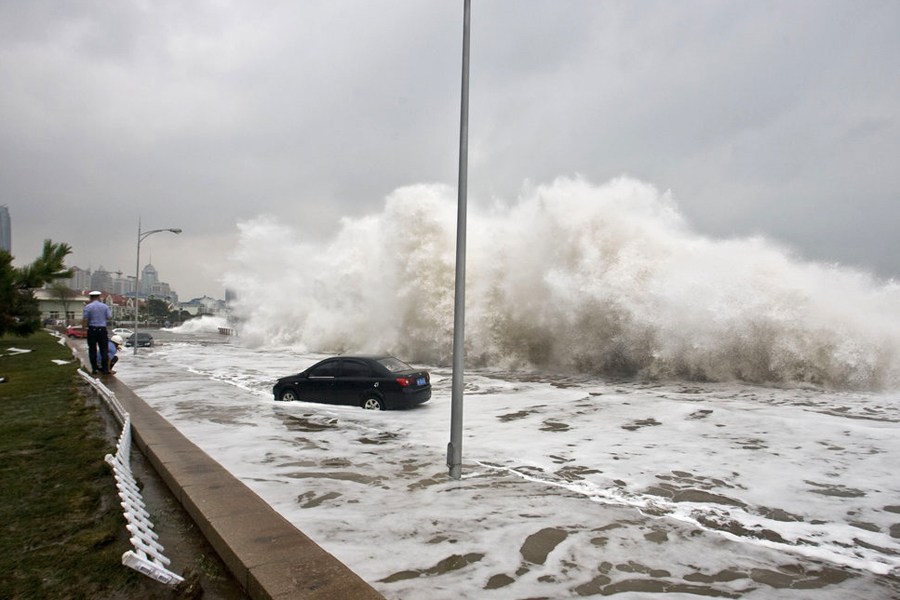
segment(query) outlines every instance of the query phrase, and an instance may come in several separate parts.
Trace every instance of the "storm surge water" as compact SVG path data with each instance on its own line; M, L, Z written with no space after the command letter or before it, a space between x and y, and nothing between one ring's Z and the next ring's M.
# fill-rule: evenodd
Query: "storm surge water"
M800 261L787 250L763 238L709 239L690 230L671 195L639 181L623 177L599 186L578 178L564 178L525 190L515 202L496 201L487 209L477 200L470 201L468 223L466 364L509 369L548 369L613 376L764 383L808 383L827 386L875 389L900 384L900 285L840 266ZM241 237L224 283L239 294L234 306L242 340L250 344L286 344L313 351L391 352L411 361L445 366L451 360L456 212L456 190L443 185L412 185L389 194L382 213L343 219L333 238L321 243L305 241L300 232L267 216L239 224Z

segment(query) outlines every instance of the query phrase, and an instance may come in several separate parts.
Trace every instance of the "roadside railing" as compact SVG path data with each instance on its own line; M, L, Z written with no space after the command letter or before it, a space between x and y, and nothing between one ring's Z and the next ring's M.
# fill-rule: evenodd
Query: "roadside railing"
M82 370L78 373L98 392L110 408L122 428L117 444L115 455L107 454L104 461L113 469L119 497L133 549L125 552L122 557L122 563L130 568L162 583L173 586L183 581L182 577L168 570L171 561L164 555L164 547L160 544L136 481L131 470L130 453L132 440L130 416L113 393L102 383Z

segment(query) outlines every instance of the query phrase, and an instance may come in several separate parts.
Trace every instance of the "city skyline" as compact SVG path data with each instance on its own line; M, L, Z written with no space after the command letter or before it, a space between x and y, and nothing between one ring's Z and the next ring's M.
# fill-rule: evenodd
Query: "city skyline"
M72 289L84 292L91 290L97 290L123 296L134 296L134 290L135 276L119 270L108 270L102 264L95 269L85 268L74 265L73 270L73 276L68 280ZM170 298L174 303L186 301L169 283L159 280L158 271L152 263L148 262L141 270L141 287L138 295L143 298L148 297ZM192 300L204 297L213 297L206 294L189 298Z
M90 264L86 269L67 261L67 266L73 270L73 276L68 280L72 289L84 291L94 289L119 295L133 295L135 286L135 276L126 274L123 270L108 270L101 264L94 270ZM152 262L152 256L141 270L139 296L143 297L152 296L171 298L173 302L179 302L179 295L168 283L159 280L158 273ZM7 205L0 205L0 248L12 254L11 234L12 228L12 222ZM192 298L208 297L206 293ZM113 274L118 276L113 278Z

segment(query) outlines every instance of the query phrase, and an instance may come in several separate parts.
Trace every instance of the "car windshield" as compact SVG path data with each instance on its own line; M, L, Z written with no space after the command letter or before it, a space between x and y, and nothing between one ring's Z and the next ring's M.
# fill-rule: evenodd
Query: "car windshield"
M411 366L396 358L392 357L385 357L377 361L391 372L394 373L413 370Z

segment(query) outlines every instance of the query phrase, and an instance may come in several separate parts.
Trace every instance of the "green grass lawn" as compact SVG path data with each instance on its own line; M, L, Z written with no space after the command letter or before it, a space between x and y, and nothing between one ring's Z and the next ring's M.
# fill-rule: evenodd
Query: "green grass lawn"
M78 366L68 348L44 331L27 338L0 337L0 377L7 380L0 384L0 572L0 599L106 598L139 597L143 576L121 565L121 555L130 548L112 474L102 458L115 449L105 432L106 425L91 391L76 373ZM53 360L70 361L66 364L55 364Z

